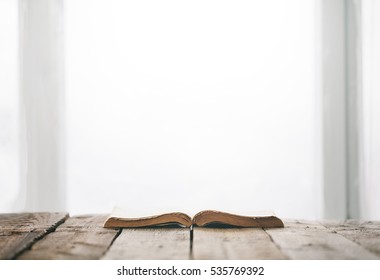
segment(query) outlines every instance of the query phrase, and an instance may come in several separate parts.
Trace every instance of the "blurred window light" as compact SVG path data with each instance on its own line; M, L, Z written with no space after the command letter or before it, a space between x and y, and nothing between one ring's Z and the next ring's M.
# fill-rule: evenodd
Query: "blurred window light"
M18 2L13 0L0 0L0 212L7 212L13 210L22 208L22 205L15 205L17 197L19 193L19 132L19 111L18 84L19 80L18 71Z
M136 208L149 206L162 211L169 205L179 210L194 212L205 208L228 209L246 211L272 209L282 216L292 217L317 218L321 215L319 211L321 187L319 169L320 138L318 126L322 111L317 106L319 97L316 87L316 16L314 0L228 1L175 1L67 0L65 4L67 147L68 210L75 213L94 212L109 212L114 205Z
M361 101L362 111L362 119L361 136L362 143L361 150L362 154L360 159L363 165L363 178L360 195L362 216L367 219L380 220L380 205L379 201L380 195L380 124L380 65L380 2L375 0L366 0L361 2L362 8L362 60L362 97Z

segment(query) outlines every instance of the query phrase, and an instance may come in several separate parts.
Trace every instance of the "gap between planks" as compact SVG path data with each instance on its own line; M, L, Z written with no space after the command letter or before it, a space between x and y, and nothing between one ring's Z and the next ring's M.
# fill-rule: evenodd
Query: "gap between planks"
M285 227L281 229L272 229L266 228L265 230L271 237L281 250L285 254L291 259L304 259L327 260L336 259L340 260L351 259L379 259L379 256L371 252L366 248L356 243L335 231L331 230L318 222L293 220L285 222Z
M88 215L69 218L63 221L59 227L51 229L37 239L30 235L34 224L24 219L24 226L18 229L20 234L27 234L22 237L24 241L28 239L27 246L21 246L13 258L17 256L21 259L183 259L347 259L378 259L380 255L380 223L360 223L353 221L344 223L299 221L285 221L285 228L262 229L212 228L155 228L112 230L101 227L106 216L96 215ZM3 229L12 230L18 228L13 223L2 223Z
M168 260L181 259L189 259L191 253L190 249L191 247L190 228L132 228L123 230L103 257L102 259L135 259L139 260L148 259L164 259Z
M283 254L265 231L261 228L218 228L194 227L193 250L192 254L194 259L240 260L241 259L287 259L287 255Z
M68 213L20 213L16 214L0 214L0 259L14 259L21 255L35 244L39 240L53 231L68 218Z
M380 260L380 221L363 221L351 220L347 220L343 222L325 221L321 221L320 223L331 231L341 235L365 248L378 256Z
M31 248L19 257L19 259L85 259L90 260L95 259L99 259L106 254L112 244L120 233L120 230L102 228L107 215L83 215L69 218L53 232L34 244Z

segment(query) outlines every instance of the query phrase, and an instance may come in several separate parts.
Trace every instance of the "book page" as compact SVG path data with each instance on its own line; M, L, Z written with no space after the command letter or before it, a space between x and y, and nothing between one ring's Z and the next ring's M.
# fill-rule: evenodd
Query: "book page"
M173 207L168 206L164 207L159 210L155 210L154 208L147 207L141 208L134 208L114 207L111 214L114 217L137 218L147 217L160 215L169 213L178 212L183 213L191 217L191 218L200 212L208 210L220 212L224 212L237 215L246 216L254 216L261 217L276 216L275 212L271 210L261 210L243 211L235 209L231 207L212 208L208 208L200 209L197 211L181 211L181 209L177 209Z

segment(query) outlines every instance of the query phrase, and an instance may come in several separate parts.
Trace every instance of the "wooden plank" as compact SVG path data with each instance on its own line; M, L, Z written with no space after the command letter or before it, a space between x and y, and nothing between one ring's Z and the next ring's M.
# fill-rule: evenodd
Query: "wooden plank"
M380 221L365 221L349 220L345 222L322 221L321 223L332 231L337 233L354 242L362 246L378 256L380 258Z
M11 259L15 258L33 245L33 243L40 239L47 234L55 229L59 224L63 223L68 216L66 213L21 213L17 214L0 214L0 259Z
M292 259L377 259L377 256L359 245L337 233L329 230L318 222L294 221L285 221L285 228L269 229L264 229L271 237L274 242L278 245L282 252Z
M189 259L190 255L190 228L136 228L134 229L123 229L121 234L115 241L103 259Z
M70 218L53 232L34 244L30 249L19 256L19 259L99 259L104 255L118 234L119 230L102 228L107 215L85 215Z
M209 228L195 227L193 233L193 258L196 259L286 259L286 257L277 247L272 241L267 233L263 229L253 228Z

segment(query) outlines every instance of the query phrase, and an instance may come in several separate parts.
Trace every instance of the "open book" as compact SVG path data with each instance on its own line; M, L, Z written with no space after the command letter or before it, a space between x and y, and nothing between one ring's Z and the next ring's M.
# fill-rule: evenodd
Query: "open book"
M130 228L155 226L178 225L185 227L198 226L214 226L223 225L241 227L254 227L261 228L284 227L283 222L272 212L262 212L246 216L211 210L207 210L199 212L191 218L190 216L184 213L178 212L163 213L163 214L138 217L132 217L127 214L121 208L115 208L111 214L104 223L104 227L109 228L121 228L125 227Z

